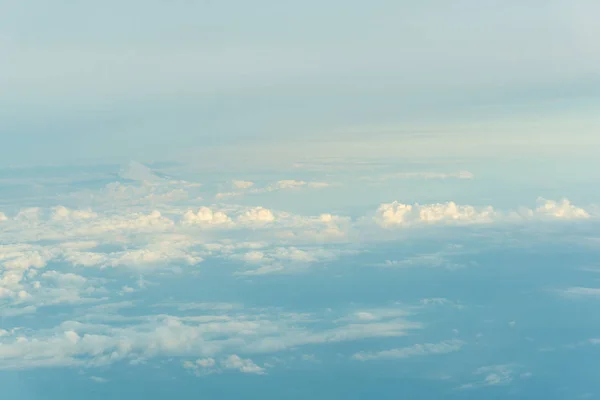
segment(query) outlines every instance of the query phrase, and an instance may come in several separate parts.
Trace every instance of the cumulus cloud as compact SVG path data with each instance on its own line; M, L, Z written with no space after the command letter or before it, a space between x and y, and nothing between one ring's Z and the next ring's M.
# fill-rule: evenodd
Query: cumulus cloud
M559 201L549 200L542 198L538 198L538 206L535 211L536 215L551 217L561 219L579 219L590 218L590 214L585 210L575 206L567 199L563 199Z
M256 364L250 359L243 359L237 355L231 355L220 364L226 369L232 369L237 370L243 373L256 374L265 374L265 368L261 367Z
M254 186L254 182L241 180L233 180L232 183L233 186L238 189L248 189Z
M275 221L275 217L272 211L268 209L261 207L253 207L242 214L238 217L238 221L244 223L267 223Z
M403 227L418 225L433 225L437 224L452 225L485 224L496 222L512 222L528 220L561 220L584 219L592 217L587 211L571 204L569 200L564 199L558 202L539 198L538 207L534 210L525 208L518 211L500 212L495 210L492 206L478 207L467 205L461 205L451 202L428 204L404 204L397 201L381 204L377 210L374 219L377 224L384 228Z
M405 204L394 201L395 202L381 204L376 213L375 221L381 226L387 228L397 226L409 226L419 224L462 224L485 223L492 222L496 215L495 210L491 207L477 208L467 205L458 205L453 202L441 203L425 205L415 204Z
M0 212L0 222L7 221L8 219L8 217L2 212Z
M183 216L182 223L189 225L228 225L232 224L231 218L225 213L221 211L213 211L211 208L203 206L196 212L191 211L187 211Z
M360 361L395 359L440 354L445 354L459 351L463 347L464 342L457 340L451 340L438 343L415 344L409 347L399 348L371 353L369 352L362 352L354 354L353 358Z
M56 206L53 211L52 219L56 220L83 219L88 219L97 217L98 215L90 210L72 210L67 208L63 206Z

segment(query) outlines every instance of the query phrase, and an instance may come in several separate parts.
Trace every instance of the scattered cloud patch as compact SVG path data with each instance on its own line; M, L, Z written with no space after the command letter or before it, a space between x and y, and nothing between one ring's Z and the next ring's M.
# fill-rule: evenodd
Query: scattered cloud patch
M504 364L502 365L496 365L481 367L474 371L473 374L481 377L481 380L463 385L459 388L464 389L471 389L488 386L508 385L516 379L528 379L533 375L529 372L520 373L521 368L517 365L511 364Z
M251 374L256 374L260 375L265 374L265 369L256 364L250 359L244 359L236 355L231 355L221 362L222 368L229 369L238 370L239 372Z
M254 182L241 180L233 180L232 183L233 186L238 189L248 189L254 186Z
M413 357L451 353L459 351L463 347L465 343L459 340L449 340L444 342L434 343L416 344L412 346L376 352L362 352L354 354L352 358L359 361L380 360L400 359Z

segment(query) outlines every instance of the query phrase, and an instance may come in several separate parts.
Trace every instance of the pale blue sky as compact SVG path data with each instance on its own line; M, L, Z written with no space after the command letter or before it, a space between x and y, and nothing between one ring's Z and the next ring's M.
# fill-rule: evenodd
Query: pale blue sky
M540 1L518 2L465 0L451 3L443 1L306 1L298 3L275 1L157 1L51 2L29 1L1 2L0 31L0 130L4 147L12 149L3 162L57 161L63 158L131 157L144 160L177 159L216 145L234 149L239 144L271 145L297 139L342 141L351 130L368 130L370 140L379 136L371 127L383 126L400 142L408 132L433 128L440 132L459 122L485 121L486 125L477 135L516 136L545 134L546 127L521 126L521 122L543 116L566 120L570 136L591 135L577 128L583 119L596 130L600 76L599 29L594 18L600 11L597 1ZM514 121L509 132L486 132L508 119ZM558 132L558 139L569 143L566 132ZM454 128L451 138L464 133Z

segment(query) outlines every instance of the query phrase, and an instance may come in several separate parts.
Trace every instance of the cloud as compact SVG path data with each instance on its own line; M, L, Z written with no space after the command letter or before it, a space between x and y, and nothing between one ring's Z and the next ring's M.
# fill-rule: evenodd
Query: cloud
M590 218L590 214L583 209L575 206L567 199L563 199L559 201L549 200L542 198L538 198L538 206L535 211L536 214L540 216L544 216L561 219L581 219Z
M192 211L187 211L183 216L182 223L189 225L232 225L232 220L228 215L221 211L214 211L207 207L203 206L195 213Z
M91 380L94 382L99 383L106 383L109 381L105 378L95 376L91 376L90 379Z
M130 161L130 162L122 167L119 173L119 176L124 179L129 180L142 182L149 183L153 184L163 182L165 179L158 176L148 167L138 162L134 161Z
M214 373L218 372L216 360L213 358L210 357L198 359L194 362L190 361L184 361L182 366L186 369L193 371L195 375L200 376L208 375Z
M491 207L486 207L478 209L472 206L466 205L458 205L453 202L441 203L425 205L416 204L412 205L395 202L381 204L376 213L375 221L382 227L387 228L398 226L408 226L420 224L460 224L489 223L493 221L496 215L495 210Z
M244 359L235 354L223 359L217 365L217 361L211 357L198 359L194 362L190 361L183 361L183 368L193 371L195 375L200 376L210 375L210 374L222 372L222 370L236 370L243 373L261 375L265 374L265 368L256 364L250 359Z
M475 375L481 376L482 380L460 386L460 389L471 389L479 387L505 385L511 383L516 378L527 379L533 375L529 372L519 373L520 367L514 364L504 364L500 365L492 365L479 368L472 373Z
M232 183L233 186L238 189L248 189L254 186L254 182L241 180L233 180Z
M0 222L7 221L8 219L8 217L2 212L0 212Z
M352 253L352 251L339 250L333 249L328 250L314 247L301 249L293 246L288 247L277 247L268 249L254 250L232 257L235 259L240 259L250 266L260 265L259 268L247 270L239 273L241 275L261 275L273 273L292 272L311 264L324 262L333 260L344 254Z
M261 375L265 373L265 369L257 365L250 359L243 359L237 355L231 355L220 364L226 369L231 369L238 370L243 373L256 374Z
M575 206L565 199L559 202L539 198L538 207L534 210L525 208L518 211L511 211L503 213L495 210L492 206L478 207L467 205L459 205L454 202L427 204L404 204L397 201L381 204L375 214L374 221L383 228L406 227L418 225L456 225L487 224L501 222L505 223L532 220L569 220L586 219L592 216L583 209Z
M58 206L54 208L54 212L51 219L58 220L71 220L88 219L95 218L99 215L89 210L71 210L63 206Z
M255 207L246 211L238 217L238 221L244 223L258 223L260 224L265 223L269 223L275 221L275 217L272 211L268 209L261 207Z
M450 340L437 343L416 344L409 347L399 348L372 353L366 352L354 353L353 358L360 361L398 359L421 356L441 354L445 354L459 351L465 343L459 340Z
M304 188L318 189L331 186L330 184L323 182L310 182L299 180L281 180L261 188L251 188L254 187L253 182L239 181L234 181L233 186L241 191L225 192L217 193L214 198L223 199L237 197L247 194L259 194L285 190L298 190Z
M309 182L298 180L281 180L267 188L267 191L275 190L296 189L304 187L317 188L321 188L329 186L329 184L322 182Z
M217 315L201 311L197 313L188 311L186 316L156 315L113 318L115 324L100 313L89 314L80 321L68 320L55 327L18 333L9 333L0 337L0 369L31 368L57 366L95 366L106 365L125 360L149 359L159 357L197 357L201 359L226 357L221 366L251 373L258 373L261 369L247 359L230 355L275 353L302 346L351 341L371 338L396 337L406 335L408 331L422 328L420 323L396 317L382 317L375 321L348 322L324 320L325 325L314 323L325 316L284 312L280 310L259 309L242 312L235 310L221 310Z

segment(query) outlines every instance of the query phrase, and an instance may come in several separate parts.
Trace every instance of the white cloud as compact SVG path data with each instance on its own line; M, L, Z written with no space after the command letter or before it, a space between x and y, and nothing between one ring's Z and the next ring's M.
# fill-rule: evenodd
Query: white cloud
M95 218L99 215L89 210L71 210L63 206L56 206L54 210L52 217L54 220L85 219Z
M559 201L550 200L539 198L538 201L538 206L535 211L536 215L545 216L562 219L575 219L590 218L590 214L583 209L575 206L567 199L563 199Z
M138 162L134 161L130 161L128 164L123 166L119 172L119 176L124 179L143 182L148 183L159 183L165 180L158 176L148 167Z
M91 380L97 383L106 383L109 381L106 378L94 376L91 376L90 379Z
M83 250L90 249L94 248L98 246L98 242L94 241L77 241L73 242L64 242L59 244L59 247L66 249L79 250Z
M533 375L529 372L519 373L520 366L511 364L505 364L501 365L493 365L479 368L472 373L482 377L480 381L463 385L459 388L464 389L471 389L479 387L489 386L506 385L512 382L516 378L527 379Z
M241 192L220 192L215 195L215 198L221 200L219 199L224 199L234 197L238 197L243 195L245 193Z
M422 328L420 323L400 318L390 317L359 323L346 323L338 322L332 327L320 327L314 322L319 320L318 315L289 313L273 310L260 309L243 313L235 310L221 310L216 316L203 312L181 317L165 314L116 319L117 325L112 325L105 315L91 314L84 318L86 322L66 321L52 329L30 330L20 335L7 335L0 337L0 369L27 368L54 366L99 366L125 360L149 359L156 357L198 357L202 359L226 357L221 367L257 373L262 368L239 356L232 357L227 355L272 353L302 346L375 338L404 336L408 331ZM94 323L97 317L102 323Z
M450 340L437 343L416 344L409 347L399 348L372 353L366 352L354 353L353 358L360 361L377 360L396 359L439 354L445 354L459 351L465 343L459 340L458 340Z
M243 214L238 217L238 221L244 223L256 223L260 224L265 223L269 223L275 221L275 217L272 211L268 209L261 207L253 207L244 212Z
M319 189L330 186L330 184L323 182L310 182L299 180L281 180L267 186L260 188L255 188L253 182L239 181L233 181L233 186L240 191L226 192L216 193L215 198L222 199L237 197L247 194L260 194L283 190L297 190L303 188Z
M552 200L538 199L538 207L534 210L525 208L518 211L511 211L504 213L496 211L492 206L476 207L469 205L459 205L454 202L427 204L405 204L395 201L391 203L383 203L377 210L374 219L378 225L385 228L406 227L417 225L433 225L437 224L452 225L485 224L496 222L513 222L536 219L547 220L587 219L592 216L583 209L575 206L565 199L558 202Z
M304 181L294 180L282 180L277 182L277 183L273 185L273 188L282 189L295 189L304 186L306 186L308 183Z
M238 189L248 189L255 185L254 184L254 183L250 181L238 180L233 180L232 183L233 186Z
M8 217L2 212L0 212L0 222L7 221L8 219Z
M207 375L218 372L216 360L213 358L210 357L206 358L202 358L195 361L183 361L183 367L194 372L198 376L202 376Z
M484 223L492 222L496 215L492 207L486 207L478 209L472 206L466 205L458 205L453 202L441 203L425 205L416 204L412 205L395 202L381 204L376 213L375 221L381 226L387 228L397 226L409 226L419 224L461 224Z
M203 206L195 213L192 211L187 211L183 216L182 224L191 225L231 225L232 221L230 217L225 213L221 211L214 211L208 207Z
M41 216L41 208L37 207L29 207L31 208L22 209L19 211L15 217L15 220L20 221L36 222Z
M265 374L265 368L261 367L256 364L250 359L243 359L237 355L231 355L221 362L221 365L226 369L233 369L238 370L243 373L258 374Z
M308 248L302 249L292 246L288 247L276 247L259 251L253 250L240 255L233 256L234 259L240 259L252 266L257 265L261 267L254 269L245 271L240 273L242 275L262 275L272 273L293 272L298 269L314 263L320 263L336 259L336 258L347 252L343 250L327 250L320 248Z

